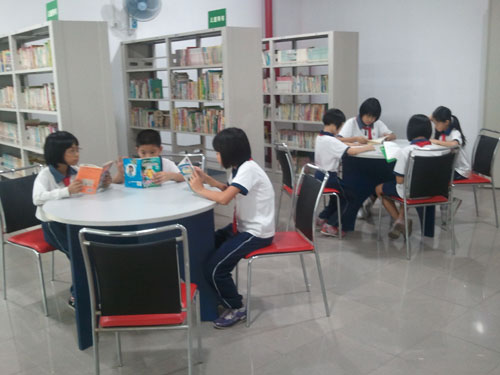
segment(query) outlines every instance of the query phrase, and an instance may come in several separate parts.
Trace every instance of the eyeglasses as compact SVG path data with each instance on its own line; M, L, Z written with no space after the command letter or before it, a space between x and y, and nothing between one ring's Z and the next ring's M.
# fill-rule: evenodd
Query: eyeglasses
M69 148L65 151L68 152L70 154L76 154L81 152L82 148L78 147L72 147L70 148Z

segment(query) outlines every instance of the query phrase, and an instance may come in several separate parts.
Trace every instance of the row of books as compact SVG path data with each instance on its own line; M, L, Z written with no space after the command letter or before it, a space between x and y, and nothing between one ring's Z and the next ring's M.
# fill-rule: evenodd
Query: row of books
M38 119L25 120L25 125L24 144L27 146L31 146L37 148L43 148L45 140L48 135L57 131L57 123L52 123L38 120Z
M7 72L12 70L12 58L10 50L4 50L0 52L0 72Z
M130 111L130 119L132 127L149 128L163 128L170 129L170 117L168 111L163 111L156 109L152 109L137 107L132 107Z
M6 169L13 169L20 168L23 166L22 161L22 159L16 156L7 153L3 153L0 158L0 166Z
M197 81L190 80L188 73L181 73L177 72L172 75L172 90L173 98L177 99L198 100L224 100L223 89L223 80L222 71L208 71L201 74Z
M320 122L326 110L326 104L282 104L277 106L276 111L277 116L274 118L278 120L301 121L313 121Z
M202 109L194 108L175 108L173 111L174 130L211 134L215 134L224 129L224 109L220 107L206 107Z
M48 40L42 45L34 45L22 47L18 49L18 54L19 64L22 69L34 69L48 67L52 67L52 57L50 40Z
M163 99L162 79L137 79L130 81L129 90L129 97L137 99Z
M314 149L315 145L315 141L317 136L320 132L300 131L283 129L278 131L278 141L286 143L290 147L309 149Z
M57 110L56 103L55 90L54 83L47 83L42 86L38 86L26 87L23 92L24 104L26 108L31 109L53 111Z
M328 59L328 47L312 47L310 48L306 48L286 50L279 50L275 51L275 63L280 64L296 64L305 63L326 62Z
M0 139L17 144L18 142L18 128L16 123L4 122L0 121Z
M13 86L8 86L0 88L0 107L9 108L15 108L15 98Z
M276 94L299 93L328 93L328 75L299 75L297 76L284 76L276 77L276 80L274 90ZM263 81L263 89L264 93L270 93L270 78L265 78Z
M219 44L219 46L203 47L189 47L185 49L180 50L176 50L173 56L173 66L182 66L205 65L209 65L218 64L222 63L222 48Z

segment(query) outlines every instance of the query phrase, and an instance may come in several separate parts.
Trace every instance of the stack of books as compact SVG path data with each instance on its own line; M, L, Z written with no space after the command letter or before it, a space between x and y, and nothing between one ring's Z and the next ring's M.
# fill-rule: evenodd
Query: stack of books
M152 109L137 107L133 107L130 111L130 119L132 127L146 128L169 129L170 127L170 117L168 111L163 111L156 109Z
M282 104L277 106L277 114L278 120L297 121L310 121L321 122L324 114L326 110L326 104Z
M177 72L172 75L172 91L174 99L201 100L224 100L223 89L223 82L222 71L207 71L199 76L198 81L192 81L187 73L181 73Z
M41 121L37 119L33 119L31 120L26 120L25 125L24 144L27 146L31 146L37 148L43 148L45 140L48 135L57 131L57 123L52 123Z
M160 79L137 79L130 81L129 90L129 98L136 99L163 99L162 80Z
M48 40L42 45L33 45L22 47L18 49L18 54L19 64L22 69L34 69L48 67L52 67L52 59L50 41Z
M23 92L23 96L24 100L25 108L39 110L56 111L56 106L55 89L53 83L48 83L41 86L26 87Z
M4 122L0 121L0 139L6 141L16 144L18 143L18 133L17 124L15 123Z
M186 49L176 50L174 56L174 66L182 66L205 65L209 65L218 64L222 63L222 50L221 46L212 46L210 47L189 47Z
M328 61L328 47L310 47L312 48L307 48L287 50L277 50L275 56L275 60L277 64L294 64L307 63L324 62Z
M0 166L6 169L15 169L20 168L24 165L22 163L22 159L13 155L5 153L4 152L0 158Z
M15 108L15 98L13 86L5 86L7 87L0 88L0 107L7 108Z
M224 129L224 110L220 107L204 107L203 109L193 108L175 108L173 112L174 130L192 132L196 133L215 134Z
M10 50L4 50L0 52L0 72L7 72L12 70L12 61L11 54Z

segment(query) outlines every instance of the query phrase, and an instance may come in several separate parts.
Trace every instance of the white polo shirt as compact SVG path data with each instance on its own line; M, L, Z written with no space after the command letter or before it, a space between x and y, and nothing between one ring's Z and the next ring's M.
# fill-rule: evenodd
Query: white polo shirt
M268 176L256 162L252 160L248 160L239 166L235 174L229 181L230 185L240 189L240 193L236 195L235 199L237 226L238 232L247 232L259 238L268 238L275 235L274 190L272 184Z
M180 171L176 164L172 161L167 158L162 157L162 170L163 172L167 172L180 173Z
M457 157L455 169L457 173L466 178L470 176L471 172L471 168L465 148L463 147L463 143L461 133L456 129L452 129L447 135L446 132L441 133L438 139L442 141L450 142L451 141L457 141L460 146L460 149Z
M339 140L331 133L322 131L316 138L315 145L315 164L319 167L329 172L338 172L341 159L349 147L344 143Z
M357 121L358 117L354 117L347 120L341 128L339 132L339 136L346 137L352 137L363 136L369 139L374 139L382 137L385 135L392 133L392 131L380 120L375 121L371 126L371 138L369 137L370 133L366 127L360 128L358 120Z

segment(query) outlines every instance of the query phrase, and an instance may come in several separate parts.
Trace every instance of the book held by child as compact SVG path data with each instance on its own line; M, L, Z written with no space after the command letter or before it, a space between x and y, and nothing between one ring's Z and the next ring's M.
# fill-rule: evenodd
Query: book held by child
M142 188L157 187L161 185L153 182L153 178L156 173L162 171L162 162L160 157L153 157L149 158L127 158L123 159L125 183L125 187Z
M180 172L183 176L189 187L189 181L194 172L194 168L189 158L190 157L185 156L179 163L177 166L179 168Z
M82 193L85 194L95 194L98 189L102 187L104 178L109 171L114 161L109 161L100 167L95 165L86 164L80 165L76 178L76 179L81 180L83 184Z

